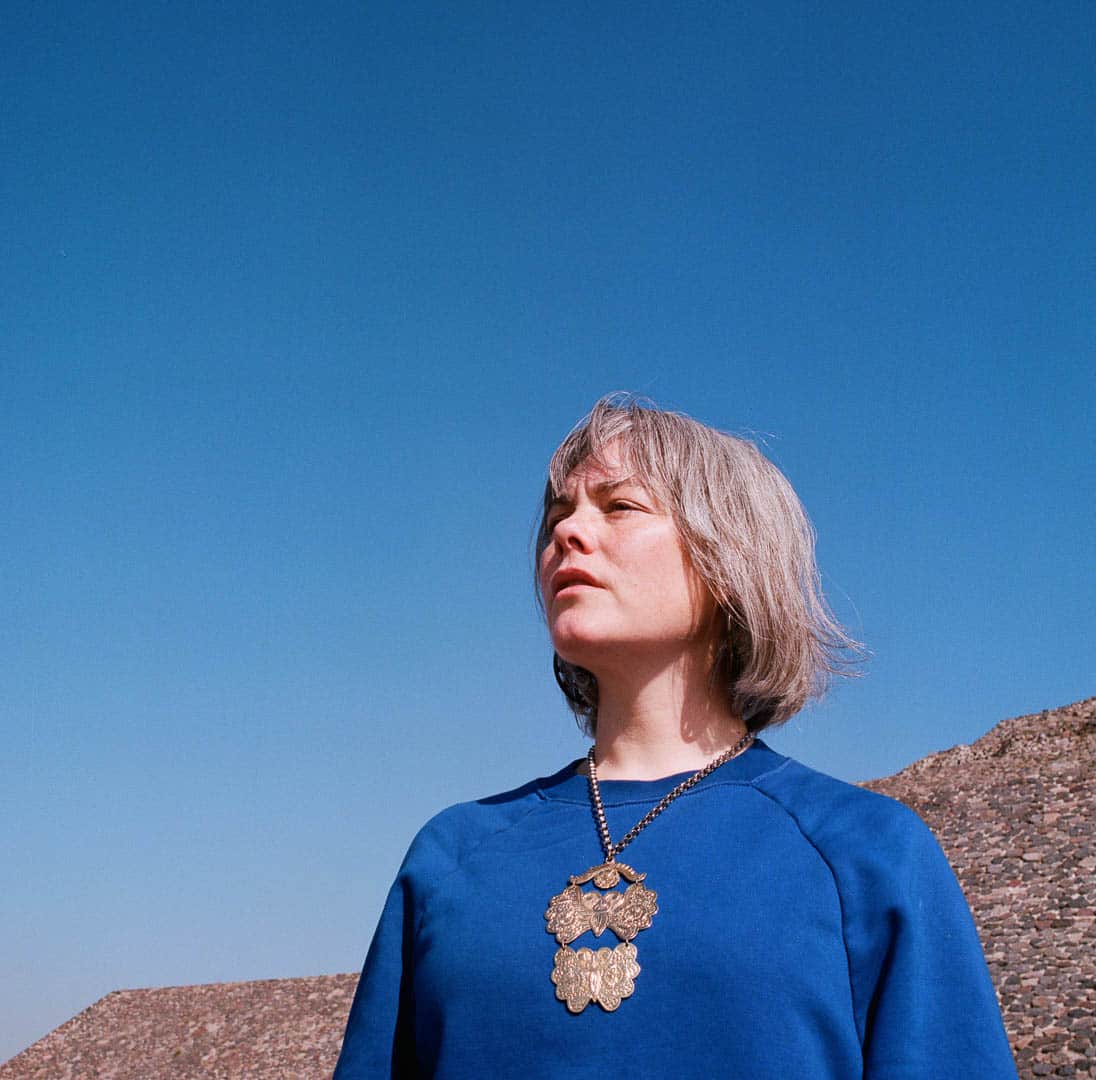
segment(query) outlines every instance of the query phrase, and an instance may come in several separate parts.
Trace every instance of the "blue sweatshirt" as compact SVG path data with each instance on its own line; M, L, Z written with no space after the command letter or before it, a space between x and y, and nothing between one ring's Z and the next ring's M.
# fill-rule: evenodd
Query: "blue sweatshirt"
M1016 1072L970 911L945 857L921 820L901 804L810 770L759 742L681 796L622 852L618 859L646 875L641 886L657 893L657 911L639 931L587 930L566 946L575 953L631 944L639 971L624 971L625 998L611 1012L594 1001L575 1013L557 994L551 977L560 942L547 928L545 910L573 876L604 862L584 778L571 766L513 791L446 809L427 824L413 841L385 906L353 1003L335 1078L430 1077L446 1080L589 1077L616 1074L642 1078L737 1077L752 1080L1015 1080ZM610 833L616 841L687 774L651 781L603 781L601 787Z

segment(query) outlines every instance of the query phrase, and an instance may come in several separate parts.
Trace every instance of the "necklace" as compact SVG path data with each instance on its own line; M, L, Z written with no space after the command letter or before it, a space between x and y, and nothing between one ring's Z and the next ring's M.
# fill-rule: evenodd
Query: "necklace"
M570 878L567 888L552 898L545 914L547 932L554 935L559 945L551 975L557 999L564 1001L570 1013L581 1013L590 1002L597 1002L605 1011L615 1011L623 999L632 996L640 969L637 948L631 941L639 932L650 927L654 915L658 913L657 893L642 884L647 876L615 858L676 799L728 761L743 753L755 741L754 733L747 733L734 745L670 791L615 844L611 841L598 782L594 746L588 751L588 786L597 827L606 861ZM588 930L597 937L610 928L620 941L615 947L571 949L570 944ZM623 891L614 889L623 878L628 884ZM592 882L596 890L583 891L581 886Z

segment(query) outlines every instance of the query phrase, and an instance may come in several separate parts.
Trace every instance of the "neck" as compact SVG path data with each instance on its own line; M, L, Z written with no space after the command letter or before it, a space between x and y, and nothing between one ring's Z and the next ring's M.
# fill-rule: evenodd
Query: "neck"
M709 663L683 658L674 664L638 675L634 668L625 676L599 672L596 760L600 778L647 780L699 769L733 745L746 733L745 723L731 711L721 690L709 686Z

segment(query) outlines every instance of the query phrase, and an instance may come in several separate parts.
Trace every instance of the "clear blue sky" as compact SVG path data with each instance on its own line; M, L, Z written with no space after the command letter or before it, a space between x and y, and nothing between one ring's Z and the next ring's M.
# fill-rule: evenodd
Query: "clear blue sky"
M437 809L553 771L585 749L549 675L550 652L532 600L528 543L547 456L571 424L606 390L630 389L762 441L799 490L817 526L826 587L835 609L875 652L867 674L774 737L777 747L849 780L884 775L931 751L975 738L1000 719L1092 695L1096 174L1092 3L994 3L967 4L266 4L6 4L0 121L0 735L0 1060L115 988L354 971L362 962L386 888L415 829Z

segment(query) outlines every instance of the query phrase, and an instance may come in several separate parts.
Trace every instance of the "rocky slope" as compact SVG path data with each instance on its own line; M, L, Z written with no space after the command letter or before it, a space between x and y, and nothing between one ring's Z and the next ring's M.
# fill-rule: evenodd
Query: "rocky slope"
M865 785L903 801L928 821L955 868L977 922L1021 1076L1096 1076L1096 837L1096 697L1063 708L1003 721L975 743L924 758L892 777Z
M348 974L316 977L112 992L0 1067L0 1080L160 1080L164 1078L217 1078L221 1080L291 1080L331 1077L357 976Z

